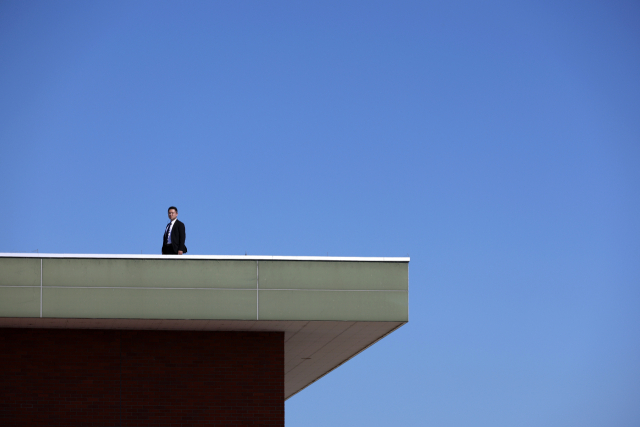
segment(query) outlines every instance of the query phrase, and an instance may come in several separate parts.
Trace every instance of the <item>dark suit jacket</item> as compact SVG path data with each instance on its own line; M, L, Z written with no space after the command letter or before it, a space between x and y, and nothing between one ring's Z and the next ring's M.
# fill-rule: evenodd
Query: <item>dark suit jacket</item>
M176 254L181 250L183 253L187 253L187 247L185 246L186 234L185 227L183 223L177 219L176 220L173 227L171 233L171 244ZM165 243L163 240L163 244Z

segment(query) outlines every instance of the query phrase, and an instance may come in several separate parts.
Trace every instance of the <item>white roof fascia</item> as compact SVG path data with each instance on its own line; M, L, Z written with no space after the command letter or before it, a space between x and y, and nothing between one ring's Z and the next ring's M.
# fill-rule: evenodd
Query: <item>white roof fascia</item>
M0 253L0 258L44 258L89 259L179 259L202 260L270 260L295 261L340 261L363 262L410 262L410 257L341 257L319 256L275 256L253 255L171 255L149 254L63 254L41 253Z

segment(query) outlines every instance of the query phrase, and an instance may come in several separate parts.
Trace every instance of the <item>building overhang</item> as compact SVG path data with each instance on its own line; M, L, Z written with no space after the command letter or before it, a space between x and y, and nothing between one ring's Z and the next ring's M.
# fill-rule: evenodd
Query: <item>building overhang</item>
M282 331L285 336L285 399L290 397L376 342L408 321L408 258L354 257L219 256L101 255L51 254L18 254L0 253L0 327L231 331Z

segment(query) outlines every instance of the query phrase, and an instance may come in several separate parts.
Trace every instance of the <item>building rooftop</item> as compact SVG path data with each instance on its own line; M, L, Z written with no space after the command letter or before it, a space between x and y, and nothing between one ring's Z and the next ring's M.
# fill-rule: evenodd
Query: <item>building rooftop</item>
M0 253L0 327L240 331L281 331L285 333L285 398L290 397L404 324L408 322L408 258L366 257L217 256L189 255L182 256L78 254Z

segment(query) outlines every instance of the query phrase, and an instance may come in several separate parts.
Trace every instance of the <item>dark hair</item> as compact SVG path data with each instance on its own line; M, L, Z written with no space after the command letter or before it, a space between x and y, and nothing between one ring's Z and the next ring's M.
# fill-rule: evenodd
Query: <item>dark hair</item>
M169 211L172 209L173 209L177 212L175 213L178 213L178 209L174 206L172 206L168 208L168 212Z

